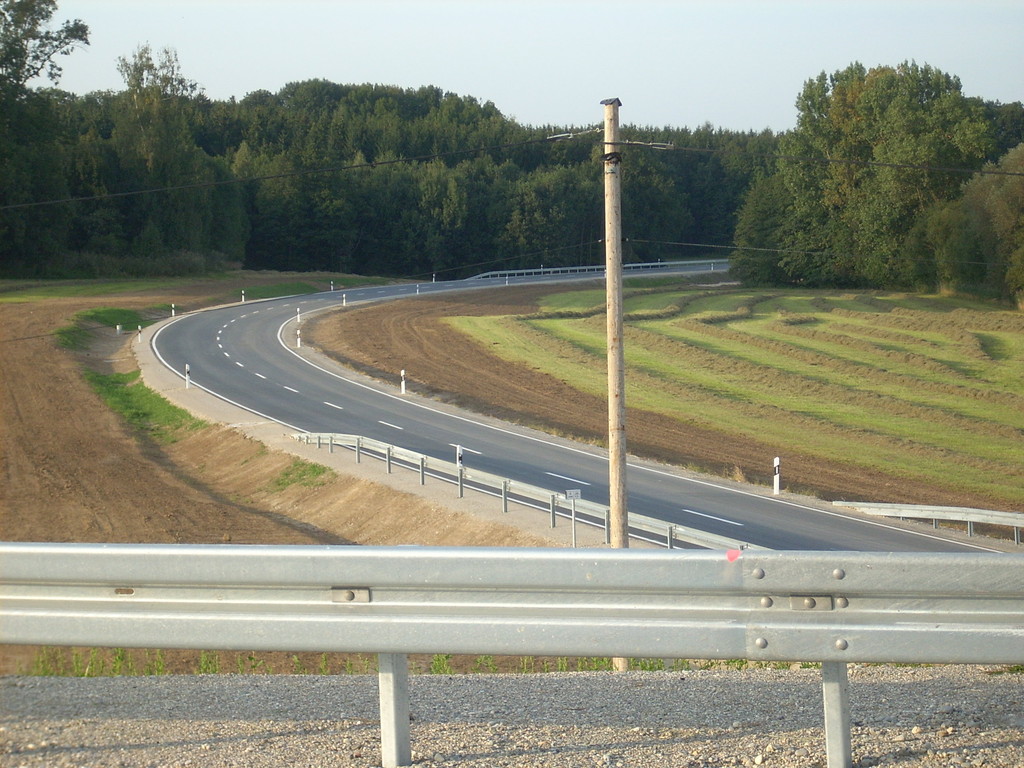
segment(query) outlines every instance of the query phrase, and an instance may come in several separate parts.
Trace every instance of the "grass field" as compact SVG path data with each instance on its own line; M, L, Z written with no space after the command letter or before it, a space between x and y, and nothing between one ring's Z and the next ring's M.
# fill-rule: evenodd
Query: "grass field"
M782 451L789 449L1001 499L1016 509L1024 503L1024 314L973 301L935 296L866 292L714 290L663 286L626 291L627 404L677 419L750 439L770 436ZM606 388L603 290L586 290L552 295L535 315L452 318L454 326L500 356L548 373L583 391L600 395Z

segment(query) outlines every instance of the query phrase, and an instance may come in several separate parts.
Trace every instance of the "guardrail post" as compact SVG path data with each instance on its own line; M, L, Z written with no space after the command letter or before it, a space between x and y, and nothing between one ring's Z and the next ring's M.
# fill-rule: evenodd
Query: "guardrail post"
M362 437L356 437L356 459L357 463L361 463L362 441Z
M822 662L823 697L827 768L850 768L852 764L852 753L850 727L850 712L847 665L843 662Z
M407 655L403 654L378 654L378 676L380 712L382 765L386 768L411 765L410 715Z
M335 444L334 441L334 436L332 433L329 437L329 453L333 454L333 449Z
M392 473L392 446L388 445L385 450L386 468L387 473L390 474Z
M322 446L322 435L318 433L317 436L317 447L319 450Z
M507 514L509 510L508 502L509 482L507 479L502 481L502 489L501 493L502 503L502 512Z
M458 498L464 498L464 468L460 466L458 469Z
M967 532L969 537L973 537L974 533L974 522L971 520L967 520Z
M667 528L666 537L666 549L674 549L674 545L675 525L670 524Z
M605 544L610 546L611 542L611 523L610 519L611 515L610 509L605 512L604 526L605 534Z
M425 485L425 480L426 458L424 455L419 458L419 481L421 486Z
M1015 544L1019 546L1021 543L1021 529L1018 527L1014 527L1014 538Z
M557 502L557 498L555 494L550 494L550 528L556 528L556 521L557 517L556 512Z

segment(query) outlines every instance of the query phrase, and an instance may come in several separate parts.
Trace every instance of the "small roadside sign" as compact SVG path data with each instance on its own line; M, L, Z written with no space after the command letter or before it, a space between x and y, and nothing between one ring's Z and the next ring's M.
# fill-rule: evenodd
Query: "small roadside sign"
M565 498L569 500L577 500L581 499L581 489L571 489L565 491Z

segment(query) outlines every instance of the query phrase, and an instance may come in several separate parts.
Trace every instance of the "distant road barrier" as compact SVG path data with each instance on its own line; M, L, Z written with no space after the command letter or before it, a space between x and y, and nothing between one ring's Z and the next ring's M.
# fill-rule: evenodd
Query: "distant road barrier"
M388 768L411 764L407 653L603 656L803 662L821 662L827 767L850 768L852 759L847 663L857 662L1014 664L1024 662L1024 554L989 554L562 549L0 543L0 643L248 651L367 652L379 654L382 764Z
M510 503L548 512L551 528L556 527L558 518L568 518L573 526L577 523L603 528L607 544L609 528L609 507L581 499L568 499L564 494L512 480L411 451L388 443L357 435L328 433L300 433L292 436L296 440L333 451L336 446L354 451L357 463L364 455L383 460L389 473L396 466L418 472L421 486L428 476L456 485L459 497L468 489L500 498L503 512L508 512ZM632 513L629 517L630 535L672 549L680 544L713 549L736 549L761 548L742 541Z
M1013 528L1014 544L1021 545L1021 528L1024 524L1024 515L1019 513L963 507L914 505L885 503L834 501L833 506L853 508L872 515L915 519L932 519L934 527L938 527L938 520L966 522L968 536L974 536L974 523L998 525Z
M467 281L491 279L534 277L562 275L590 274L603 278L606 268L604 264L599 265L567 266L543 268L497 270L483 273L467 278ZM621 265L624 274L655 271L728 271L729 259L709 259L707 260L689 260L630 263Z

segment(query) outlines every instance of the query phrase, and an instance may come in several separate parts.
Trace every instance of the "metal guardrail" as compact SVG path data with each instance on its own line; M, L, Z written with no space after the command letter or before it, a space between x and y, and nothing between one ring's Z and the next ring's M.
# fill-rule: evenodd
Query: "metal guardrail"
M411 763L407 657L409 653L519 654L822 662L826 752L828 768L849 768L852 759L847 664L853 662L946 663L1021 663L1024 659L1024 554L516 549L326 546L275 546L1 543L0 548L0 643L251 651L378 652L383 763L387 767Z
M603 276L606 270L606 265L566 266L543 268L496 270L483 273L467 278L468 281L491 279L548 276L567 274L593 274L597 276ZM706 260L688 260L632 263L622 264L623 273L633 273L659 270L702 269L710 271L727 271L729 267L729 259L710 259Z
M1021 545L1021 529L1024 525L1024 515L1019 513L963 507L916 505L889 503L833 501L834 506L853 508L872 515L915 519L931 519L934 527L938 528L938 520L966 522L968 536L974 536L974 524L978 523L1012 527L1015 545Z
M394 466L419 472L421 486L428 476L456 485L460 499L467 489L501 498L502 512L508 512L510 503L548 512L551 528L557 527L558 518L567 518L574 527L577 523L604 528L606 544L609 540L609 507L582 499L568 499L565 494L520 482L415 452L387 443L358 435L327 433L301 433L292 435L295 440L333 451L336 446L354 451L357 463L365 455L384 461L389 474ZM637 514L629 513L630 536L673 549L680 544L713 549L763 549L750 543Z

